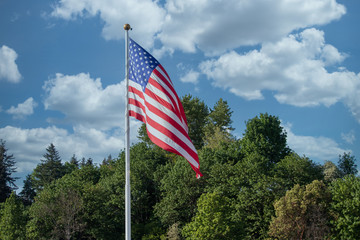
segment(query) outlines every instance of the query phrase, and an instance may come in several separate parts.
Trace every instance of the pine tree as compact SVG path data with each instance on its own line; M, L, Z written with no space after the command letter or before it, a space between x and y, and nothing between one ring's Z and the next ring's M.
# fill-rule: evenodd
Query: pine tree
M31 205L33 202L36 195L35 189L34 189L30 173L29 175L27 175L25 180L23 181L24 183L22 191L21 190L20 194L19 194L23 201L24 205Z
M16 167L14 167L15 163L14 158L12 154L9 155L7 152L8 150L5 146L5 141L1 139L0 140L0 202L4 202L10 195L13 190L17 189L17 187L15 184L15 180L18 178L12 177L11 178L12 173L14 173L16 169Z
M32 180L34 187L37 191L41 191L44 187L45 186L49 184L53 181L62 177L65 173L65 168L63 164L61 163L61 159L59 154L52 142L46 150L47 152L43 155L44 159L42 159L40 164L37 165L32 174Z
M231 117L233 112L230 108L227 102L220 98L215 104L213 109L211 109L209 116L210 122L211 122L217 127L221 128L221 130L226 131L231 131L235 129L231 127L232 122Z

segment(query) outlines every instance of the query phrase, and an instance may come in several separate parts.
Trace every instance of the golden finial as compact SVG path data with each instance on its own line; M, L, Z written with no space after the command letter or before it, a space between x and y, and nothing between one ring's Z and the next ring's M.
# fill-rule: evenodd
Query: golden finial
M131 28L129 24L125 24L124 26L124 30L127 30L125 31L131 30Z

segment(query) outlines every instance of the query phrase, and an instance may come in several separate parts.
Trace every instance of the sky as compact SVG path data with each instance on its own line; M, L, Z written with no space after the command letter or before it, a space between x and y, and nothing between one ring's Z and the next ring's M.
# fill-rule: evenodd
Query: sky
M109 155L116 157L124 147L125 71L125 32L122 25L129 23L133 29L128 34L158 59L169 74L180 97L189 94L202 100L211 108L221 98L227 101L233 113L232 117L235 137L241 138L246 128L246 122L263 112L279 117L286 133L289 147L301 156L305 155L317 163L322 164L326 161L337 163L340 154L351 152L360 168L360 33L360 1L354 0L177 0L160 1L140 0L36 0L0 0L0 139L5 140L8 153L14 155L17 171L13 176L19 177L16 183L21 188L25 178L40 162L50 143L54 144L64 163L74 155L78 158L92 158L95 163L100 163ZM131 119L131 142L137 143L137 132L140 122Z

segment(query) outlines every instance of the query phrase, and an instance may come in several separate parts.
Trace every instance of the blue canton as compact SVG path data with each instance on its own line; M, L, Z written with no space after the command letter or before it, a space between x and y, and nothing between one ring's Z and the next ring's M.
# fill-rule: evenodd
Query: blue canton
M159 65L158 61L151 55L134 41L130 38L129 41L129 80L131 80L141 85L142 86L142 90L145 91L146 86L149 80L149 78L154 69Z

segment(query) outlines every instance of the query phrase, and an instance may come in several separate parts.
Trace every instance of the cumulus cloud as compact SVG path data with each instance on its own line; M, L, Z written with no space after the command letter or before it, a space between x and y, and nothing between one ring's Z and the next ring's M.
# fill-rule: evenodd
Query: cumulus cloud
M99 15L104 22L103 35L106 39L118 39L124 37L120 30L124 23L128 22L137 30L131 33L135 37L141 38L145 47L153 46L153 41L157 39L161 41L163 45L162 50L171 52L177 49L186 52L195 52L197 48L208 54L218 54L230 49L245 45L252 45L267 41L275 41L295 30L311 26L325 24L340 18L346 11L345 7L334 0L309 0L299 1L277 0L260 0L244 1L232 0L222 1L200 0L168 0L163 5L158 1L145 0L127 1L119 1L105 0L100 2L96 0L60 0L53 9L52 16L69 20L78 17L94 16Z
M191 70L188 72L182 77L180 79L181 82L188 83L197 84L199 80L198 80L200 73L193 70Z
M18 56L16 52L12 49L4 45L0 48L0 80L2 80L7 81L12 83L16 83L20 82L21 78L21 75L15 62Z
M341 53L333 46L325 43L324 33L313 28L305 30L298 34L292 34L275 43L263 43L260 50L253 50L243 54L232 51L223 55L218 58L205 61L200 64L200 69L212 82L214 86L221 87L235 94L248 100L263 99L262 91L269 90L275 92L275 97L278 102L301 107L322 105L329 106L341 100L347 104L360 122L360 107L359 102L360 76L343 68L337 71L331 72L326 69L331 64L338 64L345 59L346 55Z
M24 129L10 126L5 127L0 129L0 134L5 140L10 153L13 154L16 160L17 172L25 172L33 170L43 157L49 144L53 143L57 149L63 161L69 161L73 154L80 158L83 157L92 157L96 163L99 163L110 154L115 158L124 147L124 138L120 133L110 135L96 129L81 127L74 129L74 133L70 133L65 129L59 128L54 126L43 128Z
M82 73L75 75L65 75L58 73L55 77L45 82L43 88L46 92L46 96L44 101L45 109L50 110L54 110L62 112L66 117L66 121L75 125L80 124L98 129L107 130L116 127L120 127L124 126L125 96L125 80L118 84L110 85L104 88L102 87L101 78L92 79L89 74Z
M218 54L228 49L232 49L244 45L252 45L267 41L274 41L297 29L315 25L324 24L341 17L346 11L343 5L338 4L333 0L316 0L296 1L276 0L272 1L262 0L244 1L232 0L228 1L188 0L169 0L166 4L167 14L162 31L159 35L159 39L167 46L180 49L187 52L194 52L196 47L209 54Z
M59 0L52 11L51 16L68 20L73 20L79 17L90 17L99 16L104 22L104 26L102 32L103 37L108 40L113 39L119 39L124 38L123 24L130 23L132 28L136 29L136 31L131 32L131 36L135 38L143 47L152 47L156 33L160 31L165 15L165 10L160 7L157 3L157 1L147 0L134 0L130 1L126 0L105 0L101 1L95 0Z
M117 157L120 152L124 149L125 145L124 129L116 128L109 132L87 127L79 125L73 128L73 132L55 126L51 126L46 128L38 128L26 129L10 126L0 128L0 136L6 141L6 145L9 150L9 153L13 154L16 161L17 173L30 172L33 170L43 157L49 144L53 143L58 151L63 161L69 161L74 153L79 158L83 157L87 158L91 157L95 163L99 163L110 154L113 157ZM130 139L131 142L136 142L137 130L141 124L137 121L131 120Z
M17 107L11 106L11 108L6 111L9 114L14 115L12 116L16 119L21 119L25 118L25 117L33 114L34 113L34 109L37 105L37 104L32 97L30 97L24 102L17 105Z
M341 148L337 142L330 138L325 137L321 136L317 137L296 135L296 134L292 132L292 125L288 123L283 126L287 133L287 142L290 148L300 155L305 155L310 158L321 162L326 160L333 161L337 160L339 155L343 154L345 152L351 152L351 150Z
M65 115L65 121L72 127L69 129L60 128L53 125L46 128L37 128L25 129L12 126L7 126L0 129L0 135L2 139L6 140L6 144L9 150L15 157L17 164L17 172L29 172L39 163L49 144L53 143L59 152L64 162L69 160L74 153L78 157L93 158L95 163L99 163L110 154L115 158L124 147L125 135L125 84L124 82L103 88L100 79L92 79L89 74L82 73L75 75L64 75L59 73L53 78L45 82L43 88L45 92L44 105L46 110L52 110L57 111ZM6 112L16 115L29 115L36 104L31 97L23 103L11 108ZM131 143L138 141L137 135L141 122L134 119L130 119L130 139Z

